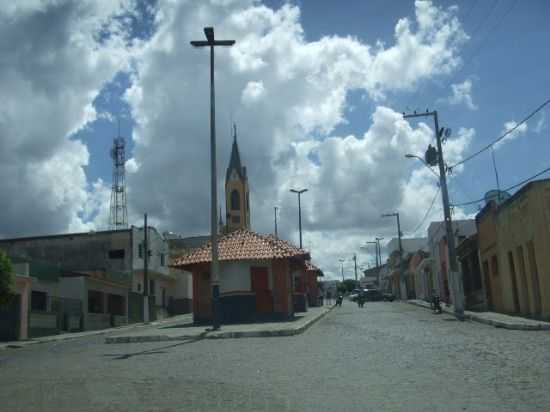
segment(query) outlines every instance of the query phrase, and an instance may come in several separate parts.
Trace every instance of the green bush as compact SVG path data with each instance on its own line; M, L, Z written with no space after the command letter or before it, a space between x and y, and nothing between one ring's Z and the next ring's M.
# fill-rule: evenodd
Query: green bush
M0 249L0 304L5 304L10 302L13 296L14 281L13 270L10 258L6 255L7 254Z

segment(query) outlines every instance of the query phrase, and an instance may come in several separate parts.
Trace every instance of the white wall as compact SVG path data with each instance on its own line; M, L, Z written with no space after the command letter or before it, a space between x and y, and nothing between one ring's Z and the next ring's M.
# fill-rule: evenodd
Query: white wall
M270 261L239 261L235 262L220 262L220 293L235 291L251 291L251 286L250 267L264 267L268 269L268 274L269 288L273 290L273 279Z
M191 272L177 270L177 271L172 272L176 278L176 282L173 295L175 299L184 298L192 299L192 292L193 288L192 283L192 276Z
M148 268L151 273L155 272L160 274L169 275L169 270L168 266L169 260L169 246L167 241L153 227L149 226L148 229L148 241L151 254L148 261ZM133 227L132 230L132 237L133 241L132 248L132 253L133 259L132 266L134 270L143 271L144 259L139 257L139 246L144 240L144 233L143 228ZM164 256L164 265L162 265L161 258L162 253Z

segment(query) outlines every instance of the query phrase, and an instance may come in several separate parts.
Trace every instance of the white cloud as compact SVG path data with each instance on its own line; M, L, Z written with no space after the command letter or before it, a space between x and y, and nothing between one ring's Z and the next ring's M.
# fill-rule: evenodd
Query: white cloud
M372 46L352 37L327 36L312 42L305 41L298 7L287 4L276 10L245 0L226 3L214 2L159 2L156 33L137 55L132 85L126 96L136 122L134 159L141 166L128 177L131 194L131 214L137 217L144 209L156 218L163 229L178 230L188 235L208 232L209 211L208 80L208 54L203 50L174 46L202 36L202 26L214 25L218 37L237 39L235 47L219 50L216 56L216 102L218 130L219 199L223 205L223 178L232 140L227 125L234 118L238 125L241 157L248 170L251 187L252 226L254 230L267 233L273 230L273 205L281 205L279 234L297 241L297 221L296 199L287 191L292 185L309 187L309 191L303 196L304 244L313 248L313 256L327 273L338 273L337 256L355 248L375 234L391 237L393 232L387 221L379 218L381 211L402 210L404 226L411 227L418 224L436 189L433 176L418 171L410 175L411 164L402 157L406 152L421 153L432 139L432 130L422 122L414 128L390 107L378 106L372 116L372 124L363 136L338 137L330 135L336 126L346 121L347 95L350 90L363 90L371 99L382 100L389 91L413 90L419 81L450 72L459 64L458 49L467 38L451 9L446 11L428 2L416 2L416 22L405 18L396 23L394 44ZM454 144L457 157L466 143L459 138Z
M452 95L448 98L448 102L453 105L464 104L468 109L473 110L477 110L478 106L474 104L471 93L472 93L472 83L470 79L468 79L461 83L451 85Z
M90 119L105 117L90 105L102 86L132 59L132 85L125 96L136 124L133 137L135 148L127 164L129 221L139 223L144 210L161 229L177 230L189 235L209 231L209 211L208 78L208 52L189 46L189 39L201 38L203 26L214 25L218 37L237 39L235 47L220 49L216 55L216 89L220 202L223 203L223 177L230 151L229 121L234 118L238 125L241 156L250 176L253 229L262 232L272 232L272 205L281 205L280 234L296 241L296 199L287 192L293 184L310 188L304 196L304 245L311 243L314 258L328 274L338 272L337 259L376 234L390 238L396 231L378 216L383 211L400 210L407 231L418 224L436 189L433 175L403 159L405 152L422 153L433 136L427 124L410 125L390 107L379 105L372 114L372 123L362 136L333 136L334 127L346 121L348 92L357 90L379 103L391 92L413 90L419 82L452 72L460 63L458 51L467 38L452 8L446 10L424 1L415 2L415 19L403 18L396 23L392 44L368 43L354 37L328 36L312 42L305 40L298 7L286 4L276 11L251 0L187 2L158 1L154 35L129 51L128 37L121 19L111 18L133 3L101 2L36 4L26 7L10 7L3 17L0 39L23 38L31 52L20 60L16 55L5 57L14 64L0 71L0 87L14 105L1 114L1 137L14 135L16 126L32 115L34 122L26 122L16 141L0 140L0 152L20 155L24 162L0 162L1 185L5 193L17 193L16 200L0 200L5 214L0 234L29 233L63 230L91 230L107 220L109 187L103 181L87 184L84 170L89 154L81 142L69 139L71 131L81 129ZM468 142L467 133L447 143L448 159L459 158ZM36 218L23 222L21 217L34 211L40 203ZM51 39L39 29L43 26L55 28ZM103 26L110 34L102 37L98 33ZM24 116L21 108L32 102Z
M527 123L523 123L512 132L507 135L501 140L494 145L494 148L497 149L501 147L506 143L511 141L523 135L527 132L528 128ZM513 129L517 126L517 122L513 121L504 122L504 127L500 134L503 134Z
M263 82L251 81L247 83L247 84L242 93L242 101L246 104L250 104L256 102L265 94L265 90Z
M70 135L97 118L92 103L99 90L117 71L126 67L128 54L126 43L126 35L120 22L112 18L128 9L130 2L98 1L43 1L11 2L10 6L0 9L0 51L3 63L0 67L0 85L4 104L0 110L0 191L6 195L0 196L0 236L33 234L64 231L77 224L89 196L87 179L84 170L89 158L87 147L79 141L72 139ZM100 40L99 32L104 34Z
M543 109L540 113L539 118L534 128L534 131L537 133L541 133L546 127L546 111L544 110Z

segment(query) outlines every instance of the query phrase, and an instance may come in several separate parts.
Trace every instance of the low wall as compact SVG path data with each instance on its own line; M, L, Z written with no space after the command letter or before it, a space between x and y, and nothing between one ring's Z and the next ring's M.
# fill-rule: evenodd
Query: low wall
M114 315L112 317L112 326L115 327L126 325L128 324L128 320L126 316L122 316Z
M85 330L96 330L105 329L111 327L111 314L106 314L88 313L85 328Z
M254 320L256 316L256 296L252 293L247 294L233 294L220 297L221 304L222 322L229 323L248 321Z
M37 337L57 334L59 332L58 325L58 317L57 313L53 312L31 312L29 319L29 337Z
M174 299L170 300L168 307L168 312L170 316L189 313L192 311L192 300L187 298L182 298L178 299Z
M294 294L293 297L294 312L307 312L307 308L308 306L306 296L305 294Z

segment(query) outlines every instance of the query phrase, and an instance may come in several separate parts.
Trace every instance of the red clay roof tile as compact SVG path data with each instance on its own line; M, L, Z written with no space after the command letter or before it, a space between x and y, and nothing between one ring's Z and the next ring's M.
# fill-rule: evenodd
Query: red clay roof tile
M218 253L220 261L245 260L268 259L299 257L309 259L309 253L306 251L297 247L286 241L278 239L271 235L263 235L244 229L240 229L221 236L218 240ZM211 261L211 243L209 242L202 247L191 250L188 254L175 258L171 266L176 267L181 267L201 263L207 263Z

